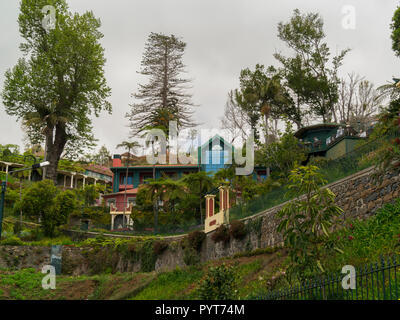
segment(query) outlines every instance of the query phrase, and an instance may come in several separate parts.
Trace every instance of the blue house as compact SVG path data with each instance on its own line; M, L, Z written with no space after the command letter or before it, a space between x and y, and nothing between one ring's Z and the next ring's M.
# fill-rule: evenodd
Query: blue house
M123 165L121 155L113 155L113 166L110 168L113 173L113 193L102 196L105 200L112 208L110 213L113 217L113 224L115 219L119 219L121 214L130 215L130 210L129 206L135 204L137 192L140 185L146 183L146 179L153 178L158 179L164 176L178 179L187 174L202 171L214 173L219 170L230 166L233 162L234 147L217 134L198 148L198 164L176 164L138 165L134 165L127 167ZM264 180L267 176L267 169L264 167L255 167L252 176L254 180ZM127 203L124 203L125 189L127 196ZM128 168L128 176L126 173Z

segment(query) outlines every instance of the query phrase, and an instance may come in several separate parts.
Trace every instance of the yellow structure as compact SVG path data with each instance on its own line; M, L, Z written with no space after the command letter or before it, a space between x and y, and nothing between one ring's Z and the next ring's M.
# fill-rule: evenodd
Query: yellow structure
M208 233L214 230L220 226L229 223L229 210L230 206L229 197L229 187L225 186L221 186L219 189L219 194L220 208L219 212L215 213L215 195L205 195L206 203L206 209L205 228L204 233Z
M118 208L112 203L110 204L111 224L111 230L118 229L120 229L124 227L132 227L133 225L133 221L131 218L131 214L133 206L133 204L129 203L125 211L118 211Z

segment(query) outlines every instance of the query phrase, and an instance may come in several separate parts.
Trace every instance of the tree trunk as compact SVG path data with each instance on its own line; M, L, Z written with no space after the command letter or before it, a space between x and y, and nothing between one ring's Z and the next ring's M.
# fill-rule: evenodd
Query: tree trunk
M61 123L56 125L55 136L53 140L54 133L53 132L54 127L50 126L46 128L45 132L47 147L47 152L45 160L50 162L50 165L47 167L45 179L52 180L56 186L57 182L57 172L58 164L67 141L66 136L65 125Z
M201 180L199 185L200 191L200 220L202 225L203 223L203 210L202 203L203 201L202 192L203 188L202 190L202 185Z
M200 194L200 219L202 225L203 223L203 211L202 202L203 200Z
M268 122L269 116L267 113L264 115L265 119L265 145L267 146L269 143L269 137Z
M155 197L155 202L153 206L154 210L154 234L157 234L158 230L158 196Z

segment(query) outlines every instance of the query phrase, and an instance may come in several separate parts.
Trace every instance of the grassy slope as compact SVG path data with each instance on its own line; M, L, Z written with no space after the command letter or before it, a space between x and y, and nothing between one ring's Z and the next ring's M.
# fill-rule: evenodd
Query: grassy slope
M243 299L255 289L259 289L265 286L265 280L279 265L283 260L281 251L274 253L266 253L249 257L231 258L210 262L202 266L185 268L157 274L153 272L149 273L140 273L106 274L101 275L73 277L69 276L57 276L57 290L44 290L41 286L41 282L44 275L31 269L26 269L15 272L0 270L0 299L31 299L35 300L76 299L82 300L89 299L133 299L137 300L148 299L195 299L195 291L199 283L206 273L208 268L223 263L237 265L238 274L241 276L239 294Z
M27 269L16 272L0 270L0 299L194 299L197 286L205 275L209 267L224 263L236 265L240 281L238 288L239 298L245 298L249 295L264 293L270 289L276 289L286 284L282 275L288 262L286 258L286 252L283 248L276 251L266 249L257 251L252 254L245 254L209 262L201 266L186 268L158 274L154 272L146 273L105 274L101 275L76 277L62 276L57 277L57 290L43 290L41 286L43 275L31 269ZM349 264L357 266L378 261L381 255L400 254L400 199L395 204L387 205L367 221L348 221L343 228L331 236L331 240L342 249L343 254L327 255L322 262L329 271L340 270L343 265Z

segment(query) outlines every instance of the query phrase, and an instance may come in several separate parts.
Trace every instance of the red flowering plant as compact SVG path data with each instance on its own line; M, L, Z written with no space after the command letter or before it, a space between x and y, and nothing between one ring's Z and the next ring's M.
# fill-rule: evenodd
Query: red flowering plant
M332 256L331 259L337 268L338 265L364 263L367 261L375 261L382 256L398 252L400 245L400 198L394 203L385 205L380 209L370 218L362 221L356 220L344 222L345 227L335 232L331 238L335 244L343 253L340 255Z

